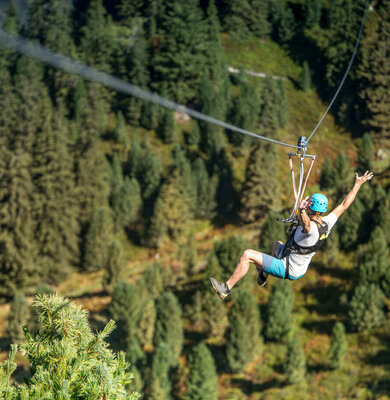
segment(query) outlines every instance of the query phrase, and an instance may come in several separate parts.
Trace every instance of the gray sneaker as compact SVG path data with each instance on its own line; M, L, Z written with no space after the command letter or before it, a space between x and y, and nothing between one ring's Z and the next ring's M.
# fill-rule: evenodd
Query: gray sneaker
M268 274L261 270L260 269L257 280L258 285L263 286L265 285L268 277Z
M225 282L219 282L214 279L215 278L210 278L210 283L213 289L218 295L222 300L230 294L230 290Z

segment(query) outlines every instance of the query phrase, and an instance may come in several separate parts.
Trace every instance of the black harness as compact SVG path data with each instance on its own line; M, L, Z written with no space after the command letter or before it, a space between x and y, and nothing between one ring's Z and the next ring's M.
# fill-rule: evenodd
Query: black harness
M297 254L306 255L317 252L325 243L327 238L328 227L327 223L323 222L321 224L315 221L314 221L318 229L319 233L319 239L314 245L306 247L297 244L294 238L295 233L299 225L299 221L295 221L290 226L287 231L287 239L282 252L280 259L287 257L291 254ZM288 264L288 257L287 259L287 266Z

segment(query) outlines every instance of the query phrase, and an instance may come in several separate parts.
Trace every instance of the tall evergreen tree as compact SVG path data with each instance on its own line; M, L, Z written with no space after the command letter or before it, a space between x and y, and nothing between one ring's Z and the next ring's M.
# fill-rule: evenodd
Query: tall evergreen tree
M154 354L153 354L151 370L151 381L149 385L149 398L152 400L171 400L172 398L171 394L172 386L169 375L172 363L172 350L170 346L163 342L157 346Z
M349 157L343 152L336 157L334 164L334 180L333 187L336 192L336 201L338 202L343 199L352 183L353 179L353 170L352 170Z
M30 307L25 296L21 293L17 293L14 297L11 303L10 308L8 319L7 333L12 343L22 343L25 339L23 330L23 326L27 324L31 317L31 312Z
M113 288L122 278L125 266L125 259L124 261L122 246L120 242L115 240L116 241L112 241L108 247L107 254L107 262L104 266L103 285L104 288L109 291L112 291Z
M305 376L306 370L306 363L305 356L303 350L302 344L300 342L298 337L294 337L293 339L289 341L287 348L286 358L283 367L284 372L288 383L293 384L297 383L303 380Z
M2 25L3 30L12 35L17 35L20 30L20 23L17 16L17 8L14 0L11 0L9 3L5 18L4 19ZM6 70L8 68L14 64L16 60L16 54L9 49L3 46L0 50L0 72L3 74Z
M390 5L388 1L384 1L375 9L379 16L371 23L375 24L367 37L361 50L362 57L359 67L359 79L361 83L360 97L364 103L362 109L367 111L364 114L365 119L364 124L369 132L373 134L375 138L382 139L390 137L390 117L389 113L390 97L386 89L390 84L389 78L390 74L390 52L388 44L390 36Z
M342 249L349 250L354 249L359 242L360 237L361 233L361 227L363 216L364 207L362 203L358 197L352 204L348 210L343 217L339 224L338 229L340 240L340 244Z
M327 156L322 166L321 173L320 181L320 185L321 189L327 189L332 188L334 181L334 172L330 158Z
M211 353L205 344L201 343L193 348L189 356L189 375L187 383L187 390L185 396L185 400L217 400L218 396L218 378L214 361Z
M337 369L341 367L343 363L343 361L348 349L348 345L344 326L342 322L337 322L333 328L332 333L331 341L331 345L329 351L329 357L330 367L333 369Z
M282 13L278 28L278 40L283 44L291 42L295 36L297 32L297 24L292 10L289 6L285 6Z
M226 347L227 359L230 369L235 372L243 370L256 354L260 341L260 320L259 309L252 294L240 290L235 297L233 306L230 311L229 318L230 326L227 333L228 342Z
M172 352L172 356L171 365L173 366L177 365L178 359L182 350L184 337L183 332L183 324L181 318L182 312L181 307L175 295L170 292L165 292L156 300L156 313L157 315L155 328L154 341L155 346L158 346L165 342L168 345Z
M235 190L233 186L233 173L231 163L229 159L225 149L222 149L219 153L217 157L216 166L216 171L219 179L218 183L216 196L217 204L217 210L219 215L230 215L234 213L236 209L237 203L237 196Z
M308 29L314 28L319 26L321 21L322 7L322 0L312 0L305 3L304 7L305 27L310 28Z
M19 290L23 290L36 284L43 271L37 267L37 247L34 237L36 223L33 218L32 201L32 195L34 191L31 175L31 155L24 150L20 141L12 153L8 150L8 146L4 146L5 142L4 137L0 139L1 148L0 185L0 246L1 250L0 255L0 296L11 297Z
M204 67L208 64L205 55L205 51L202 45L205 37L205 25L204 16L197 0L190 0L183 3L176 0L172 0L165 4L165 10L161 17L161 23L159 31L162 35L162 40L157 44L153 50L152 63L153 69L152 73L157 91L161 92L162 86L160 82L164 82L167 88L168 97L171 97L181 103L185 103L195 98L197 94L197 87L203 74Z
M377 285L373 283L369 284L362 284L356 287L352 298L350 302L350 308L348 314L350 324L353 329L359 332L369 332L383 323L384 319L384 313L383 309L384 305L384 297L383 293Z
M358 252L359 255L358 260L359 270L358 279L370 283L375 283L380 285L386 272L389 267L389 253L387 245L387 241L381 228L378 225L372 232L368 243L360 248Z
M135 286L125 281L119 281L115 286L112 295L112 299L109 308L110 313L113 318L115 318L120 328L120 336L122 341L136 336L138 323L140 316L141 309L140 308L140 300Z
M311 85L311 81L310 70L309 65L307 61L304 61L301 75L299 83L301 89L305 92L306 92L310 89Z
M93 212L86 236L83 255L83 268L88 271L96 271L105 267L108 262L108 245L111 241L112 231L113 230L111 217L107 209L99 208Z
M240 216L246 222L252 222L266 215L269 211L274 210L279 207L279 194L280 190L278 182L275 178L277 172L276 167L276 154L270 144L265 146L260 144L255 146L250 155L245 174L245 179L240 199L241 205Z
M293 292L290 282L285 280L275 280L269 301L267 312L268 316L265 331L266 338L270 340L281 341L285 341L292 327Z
M70 267L76 264L79 259L79 248L78 237L80 229L78 221L78 213L76 201L75 177L73 171L73 160L67 147L68 131L62 108L53 115L50 101L47 97L42 100L43 123L40 130L36 134L33 146L33 163L31 169L36 193L33 205L33 214L37 224L35 235L39 250L40 264L45 271L45 277L55 281L65 277L70 271Z
M216 204L215 197L216 191L215 182L211 180L209 176L204 162L201 158L197 158L194 162L192 166L192 179L194 183L194 187L196 188L196 205L194 210L195 214L198 218L204 218L209 219L213 217L215 212Z
M372 170L372 163L374 156L374 146L370 135L367 133L362 136L360 146L359 144L357 159L357 172L360 174L364 174L368 170Z

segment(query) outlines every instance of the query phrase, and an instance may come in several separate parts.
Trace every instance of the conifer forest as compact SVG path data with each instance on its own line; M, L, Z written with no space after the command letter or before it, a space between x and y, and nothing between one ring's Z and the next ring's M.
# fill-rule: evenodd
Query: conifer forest
M390 0L0 0L0 400L235 400L390 399ZM286 225L276 218L287 218L295 202L287 153L297 151L255 136L296 145L299 136L309 137L334 97L334 104L309 142L308 154L317 155L304 196L319 192L329 198L329 211L341 203L354 184L355 173L374 172L374 178L362 186L354 202L336 224L326 244L313 259L305 276L296 280L269 278L264 288L258 285L255 265L223 301L210 287L209 277L226 282L246 248L271 254L274 241L286 241ZM229 125L216 125L194 117L179 109L171 109L46 63L3 42L10 35L60 55ZM336 98L338 89L355 51L356 57ZM294 158L295 176L299 175L298 160ZM232 127L257 134L251 137ZM355 46L361 28L360 44Z

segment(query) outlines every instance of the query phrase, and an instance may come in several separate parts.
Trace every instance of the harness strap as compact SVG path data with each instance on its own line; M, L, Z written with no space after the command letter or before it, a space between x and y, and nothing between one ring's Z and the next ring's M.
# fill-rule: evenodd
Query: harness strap
M289 261L289 257L287 257L286 260L286 268L285 275L284 279L289 279L289 268L290 270L289 266L290 267Z

